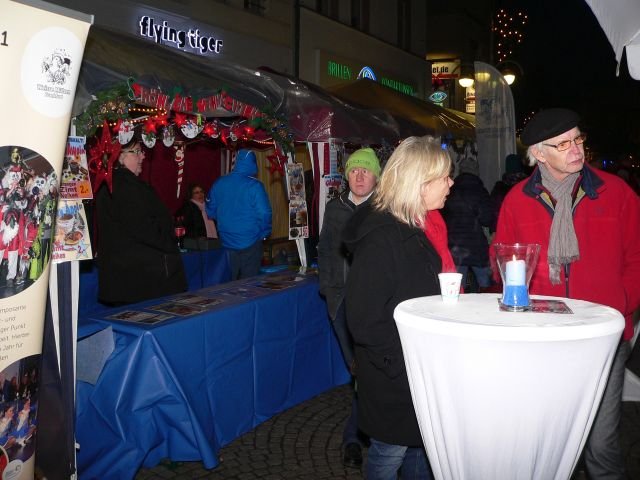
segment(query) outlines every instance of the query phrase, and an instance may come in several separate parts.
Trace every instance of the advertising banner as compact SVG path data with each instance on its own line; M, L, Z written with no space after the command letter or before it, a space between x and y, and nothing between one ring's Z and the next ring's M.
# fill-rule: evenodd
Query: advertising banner
M0 103L4 108L0 122L0 478L15 480L34 478L35 448L38 420L39 357L42 351L44 318L61 170L66 146L72 106L86 39L92 18L43 2L19 2L0 0L0 61L3 67Z
M491 65L481 62L474 62L475 74L475 100L476 134L480 177L488 190L492 189L496 181L500 180L505 170L505 157L516 152L515 113L512 93L502 74Z

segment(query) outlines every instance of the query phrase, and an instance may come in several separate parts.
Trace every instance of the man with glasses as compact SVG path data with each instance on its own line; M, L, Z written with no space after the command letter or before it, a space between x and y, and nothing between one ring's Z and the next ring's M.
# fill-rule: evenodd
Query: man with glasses
M633 334L632 314L640 305L640 200L621 178L602 171L596 171L585 164L584 144L587 136L577 127L580 119L577 113L562 107L540 111L527 124L521 136L522 142L529 146L527 154L531 164L538 164L529 178L514 186L506 197L499 215L494 243L537 243L541 245L540 258L530 284L530 292L534 294L574 298L611 306L624 314L626 322L624 332L617 350L603 397L584 450L585 466L591 480L626 478L618 437L625 364L630 352L630 340Z

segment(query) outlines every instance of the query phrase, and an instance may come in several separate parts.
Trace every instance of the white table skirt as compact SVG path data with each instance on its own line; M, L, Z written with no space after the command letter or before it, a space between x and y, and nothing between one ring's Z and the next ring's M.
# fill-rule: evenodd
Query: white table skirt
M424 297L401 302L394 313L402 344L414 404L422 435L436 480L568 479L581 453L602 395L624 324L624 317L612 308L577 300L563 299L574 313L562 314L524 312L516 313L499 311L496 294L464 294L456 305L443 304L440 296Z

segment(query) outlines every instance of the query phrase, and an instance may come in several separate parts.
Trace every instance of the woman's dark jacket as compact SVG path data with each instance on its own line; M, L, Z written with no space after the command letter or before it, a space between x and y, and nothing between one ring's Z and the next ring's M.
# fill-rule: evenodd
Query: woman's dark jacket
M207 232L201 209L191 200L186 200L182 207L177 212L175 216L182 217L182 223L185 228L186 232L185 236L189 238L207 237Z
M444 206L442 214L447 226L448 234L448 245L456 265L477 266L489 266L489 245L483 226L495 231L496 215L492 201L480 178L474 174L464 173L457 177Z
M421 446L422 442L411 397L399 335L393 316L394 309L401 302L411 298L439 294L438 274L441 270L441 259L421 229L412 227L400 222L390 214L374 211L370 205L356 212L347 225L343 239L353 258L347 281L346 294L347 323L354 340L358 387L358 424L361 430L371 437L389 444L409 446Z
M99 191L96 200L96 211L98 227L98 246L99 288L98 297L100 301L107 303L133 303L184 291L188 288L170 214L151 186L141 180L126 168L120 168L113 171L113 188L111 194L105 184Z

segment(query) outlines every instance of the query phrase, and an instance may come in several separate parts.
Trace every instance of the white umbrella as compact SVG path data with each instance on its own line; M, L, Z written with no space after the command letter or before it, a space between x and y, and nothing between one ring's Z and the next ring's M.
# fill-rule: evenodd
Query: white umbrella
M631 77L640 81L640 0L585 0L595 15L612 46L618 63L617 74L618 74L623 52L626 46L627 63Z

